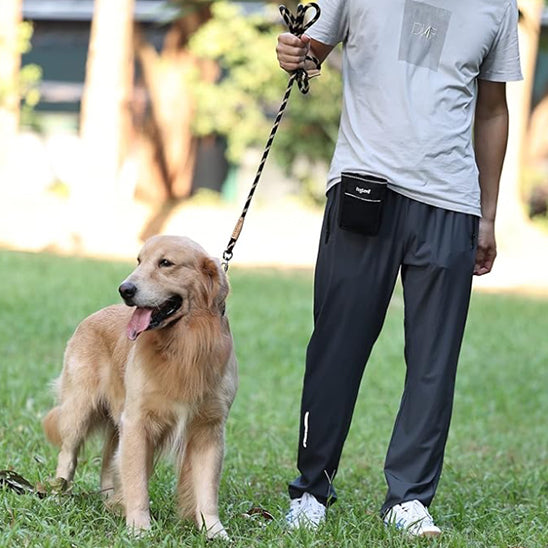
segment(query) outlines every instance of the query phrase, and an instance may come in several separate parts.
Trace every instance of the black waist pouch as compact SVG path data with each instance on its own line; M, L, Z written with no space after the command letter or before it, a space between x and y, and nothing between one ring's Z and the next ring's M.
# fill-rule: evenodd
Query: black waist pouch
M374 236L378 233L381 221L383 204L387 187L387 180L382 178L358 173L342 172L341 175L338 219L340 228L366 235Z

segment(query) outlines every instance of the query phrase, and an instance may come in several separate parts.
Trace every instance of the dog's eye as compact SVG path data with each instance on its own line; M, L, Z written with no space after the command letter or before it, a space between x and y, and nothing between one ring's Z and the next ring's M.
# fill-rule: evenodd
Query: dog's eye
M163 267L164 268L174 266L174 263L170 261L167 259L161 259L158 264L159 267Z

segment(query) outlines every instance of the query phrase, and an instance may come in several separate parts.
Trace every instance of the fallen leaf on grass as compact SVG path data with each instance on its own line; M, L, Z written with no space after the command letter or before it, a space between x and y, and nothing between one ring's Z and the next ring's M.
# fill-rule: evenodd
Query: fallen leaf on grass
M16 492L17 494L34 493L34 486L27 480L19 474L11 470L0 470L0 487L6 487Z
M0 488L8 488L20 495L27 494L36 494L39 498L43 498L49 495L56 495L70 492L71 485L64 478L58 478L50 480L45 484L39 482L34 486L22 476L13 470L0 470Z
M271 521L275 518L268 511L260 507L251 507L247 512L243 514L243 516L249 518L258 516L266 520L267 521Z

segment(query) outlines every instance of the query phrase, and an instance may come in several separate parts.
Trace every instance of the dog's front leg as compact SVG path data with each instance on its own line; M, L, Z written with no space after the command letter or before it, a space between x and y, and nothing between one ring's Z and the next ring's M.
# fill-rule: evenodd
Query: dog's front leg
M208 538L229 538L220 520L218 510L218 492L224 454L224 426L221 422L190 427L191 433L186 452L184 465L181 470L179 481L179 490L180 504L184 505L184 498L188 500L191 492L194 505L194 518L199 528L205 529Z
M148 481L152 470L153 454L153 447L148 437L143 423L138 416L125 415L122 421L120 441L120 476L123 499L125 510L127 527L137 532L150 528L150 518L148 488Z

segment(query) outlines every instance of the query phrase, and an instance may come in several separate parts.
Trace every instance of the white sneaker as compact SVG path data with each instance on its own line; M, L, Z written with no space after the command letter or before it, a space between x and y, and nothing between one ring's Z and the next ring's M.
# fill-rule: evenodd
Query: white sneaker
M441 530L435 525L432 517L425 506L419 500L413 500L393 506L384 517L384 523L389 526L394 526L397 530L401 530L411 536L418 537L435 537L441 534Z
M290 503L290 509L286 516L286 520L287 526L291 529L296 529L302 527L310 529L316 529L325 521L326 511L326 506L319 502L314 496L306 492L300 498L292 499Z

